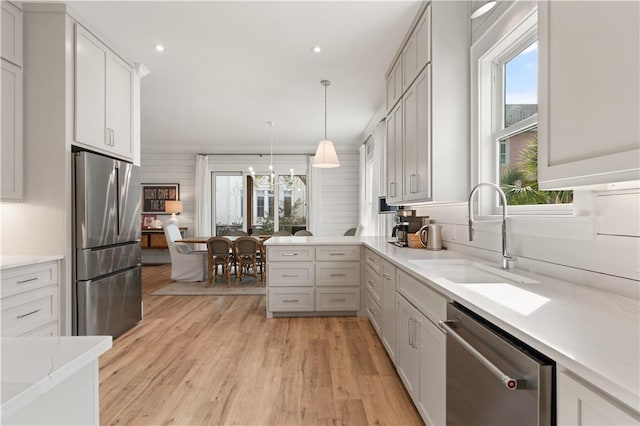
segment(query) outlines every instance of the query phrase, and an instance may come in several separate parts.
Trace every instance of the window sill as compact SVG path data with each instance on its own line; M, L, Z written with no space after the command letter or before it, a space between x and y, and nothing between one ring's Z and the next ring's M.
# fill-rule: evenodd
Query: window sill
M508 232L518 235L575 240L593 240L596 234L595 231L596 221L594 217L590 216L558 215L546 215L542 216L536 215L515 215L507 217L507 226ZM482 216L475 218L474 225L475 229L491 232L491 231L500 232L500 227L496 225L501 222L501 216L497 215L490 216Z

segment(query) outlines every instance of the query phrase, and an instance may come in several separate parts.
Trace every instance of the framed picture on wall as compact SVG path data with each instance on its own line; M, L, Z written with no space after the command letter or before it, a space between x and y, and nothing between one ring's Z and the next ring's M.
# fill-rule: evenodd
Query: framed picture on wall
M169 184L160 184L152 183L148 184L142 183L142 214L165 214L165 201L175 201L180 200L179 191L179 184L175 183Z

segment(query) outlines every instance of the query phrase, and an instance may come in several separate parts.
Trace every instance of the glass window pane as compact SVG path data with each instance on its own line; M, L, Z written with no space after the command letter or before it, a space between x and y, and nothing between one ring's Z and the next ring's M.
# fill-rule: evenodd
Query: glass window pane
M538 42L536 41L506 63L504 67L504 129L512 125L537 113L537 86Z
M215 175L214 185L215 201L215 235L221 236L228 235L231 231L243 229L243 212L242 208L243 202L243 188L241 175Z
M307 230L307 211L306 188L306 175L281 175L278 177L279 197L279 230L285 230L295 234L298 230Z
M274 233L274 214L273 199L274 195L271 183L271 179L269 175L255 175L253 178L253 190L252 199L253 203L252 232L263 231L270 233Z
M573 202L573 191L544 191L538 189L537 174L537 155L538 151L537 136L537 126L512 136L499 141L500 145L500 171L500 182L507 199L508 205L557 204ZM505 153L503 162L503 152Z

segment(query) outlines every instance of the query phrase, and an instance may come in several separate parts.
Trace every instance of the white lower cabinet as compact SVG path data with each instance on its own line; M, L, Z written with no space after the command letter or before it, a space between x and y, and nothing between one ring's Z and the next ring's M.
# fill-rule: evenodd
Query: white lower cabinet
M381 274L382 296L383 303L381 317L381 338L391 360L396 364L396 354L397 350L396 337L396 268L389 261L381 260Z
M616 425L635 425L640 424L640 413L634 412L592 386L578 378L568 371L563 371L558 365L557 384L557 425L597 425L601 426Z
M275 246L267 246L267 296L267 316L271 317L274 313L281 314L307 312L330 312L353 313L360 311L360 245L342 246Z
M1 280L2 288L0 301L1 311L1 333L3 337L30 336L44 336L58 335L59 312L58 305L58 261L52 261L13 267L7 267L1 271Z
M438 320L445 320L447 299L399 269L396 275L397 292L396 297L396 331L397 344L396 367L400 376L423 419L429 425L446 425L446 334L436 325Z

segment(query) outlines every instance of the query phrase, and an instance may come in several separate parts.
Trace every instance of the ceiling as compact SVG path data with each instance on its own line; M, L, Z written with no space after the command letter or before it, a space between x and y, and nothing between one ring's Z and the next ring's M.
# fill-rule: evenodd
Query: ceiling
M338 152L354 151L364 140L364 129L384 102L384 75L422 2L420 1L199 1L82 1L68 3L130 61L145 65L151 72L141 81L141 148L143 152L188 152L237 154L269 152L270 128L268 121L273 121L274 154L298 154L313 153L318 141L324 137L324 88L319 82L325 78L332 82L328 89L328 137L334 141ZM161 54L153 48L159 42L167 49ZM321 54L312 53L312 46L321 45Z

